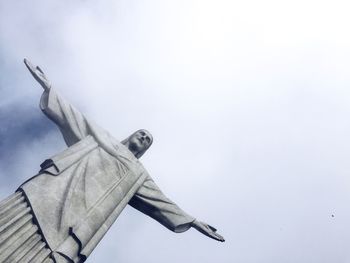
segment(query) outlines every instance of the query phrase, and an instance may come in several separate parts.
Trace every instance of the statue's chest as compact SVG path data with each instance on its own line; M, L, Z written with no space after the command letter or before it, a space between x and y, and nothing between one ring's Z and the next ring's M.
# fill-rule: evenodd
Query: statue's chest
M142 172L142 170L137 162L133 162L122 156L118 158L107 153L102 148L98 147L85 156L77 166L81 166L79 174L75 174L74 177L78 176L80 181L78 184L84 193L84 197L87 207L91 207L104 195L113 188L120 188L120 193L128 190L138 178Z

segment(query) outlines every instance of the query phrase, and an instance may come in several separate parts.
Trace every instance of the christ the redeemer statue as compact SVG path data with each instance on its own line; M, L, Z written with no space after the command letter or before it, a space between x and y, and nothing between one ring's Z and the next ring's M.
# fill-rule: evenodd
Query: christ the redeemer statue
M40 102L40 106L45 115L57 125L61 132L68 148L43 162L39 173L21 185L15 193L0 203L0 262L84 262L125 207L128 204L154 219L172 231L178 233L183 232L192 227L209 237L219 241L224 241L223 237L216 233L216 229L205 223L199 221L186 213L164 195L138 160L152 144L153 138L147 130L138 130L122 142L118 141L107 132L89 120L55 92L41 69L32 65L29 61L24 60L27 67L34 77L44 89Z

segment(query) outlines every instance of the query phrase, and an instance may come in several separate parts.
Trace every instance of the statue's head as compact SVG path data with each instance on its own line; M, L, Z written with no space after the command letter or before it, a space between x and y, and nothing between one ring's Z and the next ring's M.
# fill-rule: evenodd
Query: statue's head
M135 132L126 139L122 141L123 144L128 147L129 150L134 154L136 158L140 158L147 150L151 145L153 141L153 137L152 136L148 131L144 129L140 129Z

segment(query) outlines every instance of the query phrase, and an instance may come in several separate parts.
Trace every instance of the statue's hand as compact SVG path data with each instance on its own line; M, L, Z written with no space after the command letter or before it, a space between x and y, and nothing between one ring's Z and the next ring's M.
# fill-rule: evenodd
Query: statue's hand
M35 79L36 79L43 88L46 91L50 89L51 87L51 85L49 81L43 72L38 66L34 67L27 59L24 59L24 62L26 66Z
M222 236L215 232L218 231L213 227L203 222L201 222L196 220L190 225L200 232L205 235L218 241L222 242L226 241L225 240Z

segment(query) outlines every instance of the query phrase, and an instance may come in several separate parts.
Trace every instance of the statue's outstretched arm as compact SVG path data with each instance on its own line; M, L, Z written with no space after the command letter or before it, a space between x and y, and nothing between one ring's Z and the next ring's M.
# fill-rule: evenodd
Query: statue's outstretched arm
M172 231L179 233L187 230L192 227L209 237L222 242L225 241L223 237L217 233L215 228L203 222L198 221L186 213L162 193L162 192L152 179L151 177L148 177L144 183L136 193L129 203L133 207L156 220Z
M37 81L43 87L44 91L42 95L40 103L40 107L44 114L58 126L64 138L67 145L70 146L82 139L90 134L91 128L91 122L88 121L83 114L76 109L62 97L52 88L49 81L43 72L38 66L34 66L26 59L24 59L24 62L30 72Z
M177 233L183 232L187 230L191 227L191 223L196 219L186 213L173 202L163 194L159 188L154 182L151 177L148 177L143 184L138 190L129 203L130 205L138 210L151 217L166 227L170 230Z

